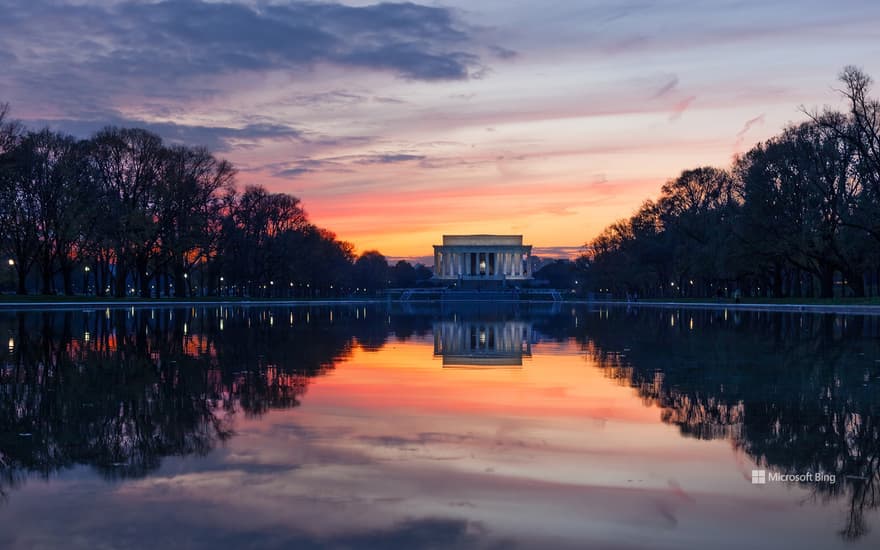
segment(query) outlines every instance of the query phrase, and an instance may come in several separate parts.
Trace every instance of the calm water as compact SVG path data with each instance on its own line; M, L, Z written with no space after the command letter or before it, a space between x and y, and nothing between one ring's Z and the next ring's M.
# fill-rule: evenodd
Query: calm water
M405 309L370 306L0 312L0 538L3 548L290 548L517 548L878 548L880 538L880 317L649 309L510 309L448 304ZM783 481L774 474L822 474L822 480ZM766 484L753 484L753 470L765 470Z

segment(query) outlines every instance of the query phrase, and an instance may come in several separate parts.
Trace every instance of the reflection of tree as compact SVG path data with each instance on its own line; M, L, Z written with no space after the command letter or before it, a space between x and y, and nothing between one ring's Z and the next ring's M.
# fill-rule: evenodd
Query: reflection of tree
M274 310L238 308L202 308L189 310L113 310L93 312L22 313L0 317L0 334L10 336L9 349L0 349L0 490L20 484L31 472L47 477L58 470L80 464L91 465L108 478L139 477L157 468L164 456L204 454L232 435L232 420L238 411L257 416L272 408L297 407L311 377L321 374L351 352L353 338L364 331L376 347L375 330L345 311L335 311L332 321L329 308Z
M880 365L880 318L754 313L695 312L648 309L636 312L611 311L609 316L586 315L582 343L611 376L635 387L644 399L661 407L663 421L678 425L684 434L702 438L727 438L759 463L790 473L823 472L836 474L836 484L809 484L817 500L848 498L851 512L841 535L848 539L858 539L867 529L863 516L864 510L877 508L880 495Z
M443 319L529 320L539 338L560 341L575 338L610 376L634 387L645 402L661 407L663 421L678 426L684 435L706 439L724 438L768 468L793 473L821 471L836 474L837 484L809 484L818 502L847 498L849 513L842 537L856 540L868 530L863 513L880 505L880 318L656 309L571 310L562 315L541 315L524 304L513 307L413 306L402 312L375 306L260 309L239 307L39 313L0 315L0 335L13 341L0 352L0 490L18 485L32 473L48 477L62 468L88 464L110 479L143 475L157 468L164 456L206 453L231 436L235 414L260 415L271 409L298 406L312 378L327 371L357 348L380 349L392 334L399 340L427 335L433 321Z

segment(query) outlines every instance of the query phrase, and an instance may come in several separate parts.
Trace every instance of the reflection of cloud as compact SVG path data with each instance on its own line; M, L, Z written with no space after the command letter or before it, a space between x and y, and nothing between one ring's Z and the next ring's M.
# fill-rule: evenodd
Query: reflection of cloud
M629 548L623 539L656 536L662 547L710 546L719 539L758 547L764 532L743 530L742 525L773 525L773 536L796 547L807 546L817 532L804 524L827 525L828 509L757 499L751 485L729 474L738 469L728 445L679 437L657 418L657 409L599 369L577 340L541 341L555 351L535 355L534 368L519 374L469 371L463 375L421 368L430 352L430 343L387 345L381 354L356 353L330 375L310 386L309 398L296 410L274 411L259 418L238 418L237 437L203 457L169 457L151 477L109 484L96 481L88 471L66 471L48 482L24 487L0 515L0 547L15 547L324 548L508 548ZM409 441L426 442L424 452L414 453L396 447ZM468 460L437 460L454 454ZM34 521L33 517L52 517L52 522ZM609 332L628 335L611 325ZM608 424L590 422L605 417Z
M328 542L333 546L340 545L353 548L464 548L475 547L487 533L485 527L478 523L460 519L427 518L415 520L407 520L388 528L342 536Z
M395 447L400 447L418 445L425 445L437 443L459 443L479 441L479 438L473 434L465 434L434 432L421 432L412 437L408 437L392 435L365 435L358 438L359 440L372 445Z

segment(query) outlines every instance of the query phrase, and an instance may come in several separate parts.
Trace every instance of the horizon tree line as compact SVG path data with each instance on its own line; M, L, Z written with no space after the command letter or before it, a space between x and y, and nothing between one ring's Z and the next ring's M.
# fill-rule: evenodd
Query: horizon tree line
M659 199L645 201L631 217L614 222L587 244L582 260L588 266L593 287L619 295L720 297L735 295L786 297L880 296L880 101L870 96L871 78L860 69L849 65L838 75L847 111L801 109L807 120L787 127L780 133L734 159L730 168L702 167L687 170L663 185Z
M85 140L48 129L28 130L9 117L9 105L0 103L0 250L17 294L27 294L34 279L40 294L75 293L120 297L135 295L145 297L211 295L307 297L369 292L392 285L411 286L431 276L428 268L403 261L391 266L377 250L355 256L354 246L310 221L298 197L284 193L273 193L259 185L237 186L235 166L202 147L164 143L159 136L143 129L107 127Z

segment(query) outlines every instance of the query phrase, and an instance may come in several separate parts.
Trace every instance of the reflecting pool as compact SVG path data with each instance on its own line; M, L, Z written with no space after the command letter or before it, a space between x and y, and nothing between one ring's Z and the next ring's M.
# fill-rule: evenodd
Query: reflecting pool
M406 306L365 305L258 307L135 308L0 312L0 491L0 547L5 548L440 548L878 548L880 537L880 317L708 310L445 303Z

